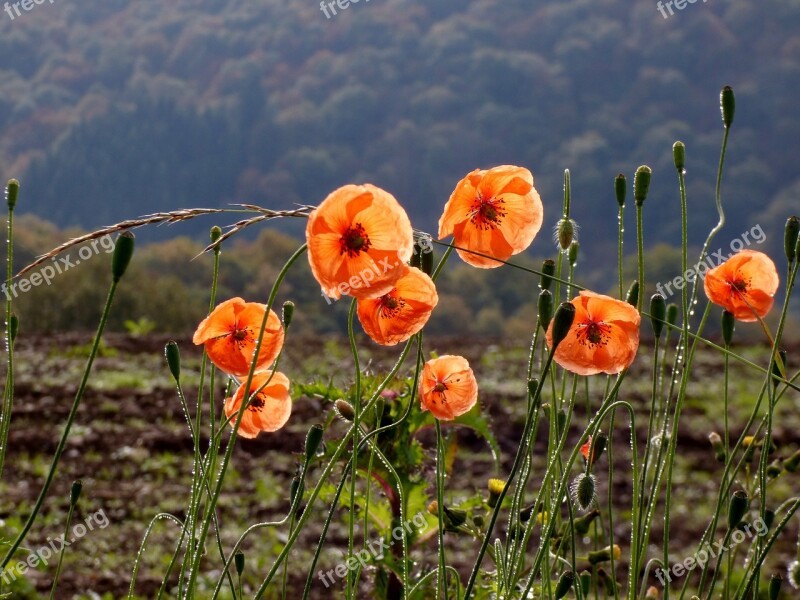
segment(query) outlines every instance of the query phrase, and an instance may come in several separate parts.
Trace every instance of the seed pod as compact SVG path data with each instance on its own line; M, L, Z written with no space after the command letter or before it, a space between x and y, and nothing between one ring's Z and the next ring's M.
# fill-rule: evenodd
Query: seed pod
M181 361L179 348L176 342L170 340L165 347L165 354L169 369L177 384L180 382L181 368Z
M16 314L12 313L8 325L11 343L13 344L17 336L19 329L19 319Z
M235 566L238 576L242 577L241 576L244 570L245 564L245 556L243 552L237 551L234 557Z
M529 380L527 385L528 389L528 393L529 393L531 397L535 397L539 386L539 381L535 378Z
M735 319L734 314L726 310L723 310L722 317L722 327L723 339L726 347L729 347L731 343L735 329Z
M568 258L570 266L573 268L576 266L578 257L579 251L580 246L577 240L573 240L570 245L568 251Z
M627 293L626 298L627 303L635 307L638 305L639 294L640 290L639 282L636 280L634 280L629 289Z
M283 305L282 309L283 325L286 330L291 324L295 308L294 303L290 301L286 301Z
M726 128L730 127L734 119L735 111L735 98L733 90L730 86L725 86L720 93L720 105L723 124Z
M776 600L779 598L780 590L783 582L783 578L779 575L781 574L774 573L771 577L769 585L769 600Z
M667 314L666 321L668 325L674 327L677 322L678 312L678 307L675 303L670 303L667 307Z
M70 497L70 502L71 506L75 506L79 500L82 490L82 480L77 480L72 483Z
M9 212L13 211L17 202L19 190L20 185L18 180L14 179L10 179L7 183L6 190L6 199Z
M800 218L793 216L787 219L785 230L785 253L790 264L793 263L796 258L798 235L800 232Z
M580 573L579 578L581 587L582 595L585 597L587 597L589 593L591 582L591 572L585 570Z

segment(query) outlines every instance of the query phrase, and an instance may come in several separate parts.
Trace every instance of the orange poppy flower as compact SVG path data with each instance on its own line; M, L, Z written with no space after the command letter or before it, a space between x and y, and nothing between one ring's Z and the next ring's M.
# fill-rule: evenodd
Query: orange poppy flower
M344 186L331 193L309 216L306 231L309 263L314 276L328 297L338 299L344 294L359 298L372 298L382 296L390 291L404 271L399 268L408 262L413 252L413 232L407 215L394 197L386 191L369 184Z
M199 325L193 336L193 341L196 345L203 344L212 363L227 374L238 377L245 377L249 372L258 336L266 308L264 304L248 302L236 297L219 304ZM284 332L282 324L276 313L270 310L256 367L257 371L268 367L277 357L282 347L284 339Z
M471 410L477 401L478 385L473 372L467 360L460 356L445 355L425 362L420 383L421 406L423 410L428 410L437 418L441 420L451 420Z
M251 395L264 386L255 396L245 410L237 434L246 438L255 438L261 431L273 432L283 427L291 414L292 402L289 392L290 381L283 373L266 371L254 374L250 388ZM224 409L231 426L235 425L244 395L245 384L241 384L233 396L225 400Z
M529 170L521 167L505 165L486 170L474 170L459 182L445 206L444 212L439 221L439 239L454 234L454 245L492 257L504 260L525 250L532 242L541 227L543 219L543 207L540 197L533 185L533 176ZM500 266L500 262L462 250L457 250L460 257L470 265L481 268L492 268Z
M438 302L438 296L434 283L428 275L414 267L407 267L393 289L379 298L358 300L357 314L364 330L376 343L387 346L395 345L408 339L423 328Z
M711 302L721 306L733 314L736 319L745 322L753 322L767 315L774 302L774 295L778 289L779 279L775 264L766 254L751 250L742 250L717 267L708 271L704 279L704 289Z
M564 368L579 375L591 375L599 373L616 374L628 367L634 360L639 344L639 335L640 315L636 308L625 302L606 296L587 291L581 291L579 295L571 301L576 310L574 320L566 337L557 347L554 357L555 362ZM552 348L552 336L553 322L546 333L547 346Z
M592 438L590 434L587 440L580 448L579 452L583 456L585 460L589 461L589 454L591 447Z

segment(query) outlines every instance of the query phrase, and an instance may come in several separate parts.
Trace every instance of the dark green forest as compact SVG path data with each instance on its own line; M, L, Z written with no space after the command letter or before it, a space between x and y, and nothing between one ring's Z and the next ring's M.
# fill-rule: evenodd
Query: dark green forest
M431 232L455 183L471 169L510 162L530 168L545 205L545 226L524 261L534 264L555 252L549 233L561 214L563 170L571 169L573 190L572 215L580 225L583 248L578 280L601 290L614 290L617 214L612 182L619 171L631 177L641 163L653 167L653 184L644 212L646 243L655 257L653 281L677 275L671 247L679 245L679 200L671 147L680 138L687 146L690 241L697 246L715 221L714 190L722 133L717 96L722 85L732 85L738 98L722 189L728 222L718 239L722 247L758 223L768 238L760 250L779 253L785 217L797 212L800 193L800 119L795 102L800 86L800 6L796 0L709 0L664 19L651 0L566 0L539 2L516 0L374 0L355 4L327 19L316 0L126 2L122 0L57 1L40 5L13 20L0 14L0 173L23 182L19 212L31 212L61 227L93 228L154 211L247 202L275 209L317 203L341 183L370 181L387 189L406 207L416 228ZM152 229L143 240L193 235L160 255L183 261L205 243L209 226L225 223L200 219L176 227ZM516 301L481 297L479 291L461 300L474 325L509 319ZM259 267L229 287L233 293L264 292L277 266L267 251ZM516 284L497 274L469 274L477 288ZM633 211L626 207L627 251L633 251ZM297 221L279 229L299 238L303 224ZM195 270L183 264L172 268L177 277ZM268 244L254 234L240 244ZM193 293L175 285L174 295Z

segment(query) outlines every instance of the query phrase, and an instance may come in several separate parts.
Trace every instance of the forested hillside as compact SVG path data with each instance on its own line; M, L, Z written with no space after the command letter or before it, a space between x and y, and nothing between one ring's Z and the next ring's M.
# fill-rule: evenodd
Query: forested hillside
M332 188L347 182L371 181L391 191L408 208L417 229L434 230L441 208L458 179L473 168L513 162L531 168L545 203L545 228L551 228L560 215L562 172L569 167L573 183L573 215L591 239L588 263L603 272L602 256L613 254L616 225L613 178L646 162L655 169L651 196L644 210L647 241L678 244L677 185L670 153L677 138L687 143L691 238L696 243L715 221L713 194L721 136L717 93L727 83L737 91L737 108L723 189L728 216L727 241L760 222L773 248L779 248L782 223L797 208L800 189L800 117L795 104L800 85L800 12L796 0L718 0L693 4L665 20L652 0L434 0L376 0L354 4L327 19L316 0L126 2L122 0L58 1L0 21L0 173L23 181L21 210L33 212L63 226L94 227L144 213L180 207L252 202L271 207L318 203ZM532 248L538 256L553 252L545 232ZM205 237L207 222L180 230Z

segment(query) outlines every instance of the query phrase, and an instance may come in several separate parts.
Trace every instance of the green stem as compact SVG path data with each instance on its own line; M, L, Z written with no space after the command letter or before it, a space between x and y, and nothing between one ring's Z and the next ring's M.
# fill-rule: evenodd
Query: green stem
M67 544L62 544L56 569L54 576L49 599L54 600L60 574L62 567ZM70 503L65 525L65 532L62 539L66 540L67 539L74 512L75 505L71 502Z
M14 207L9 205L7 227L7 259L6 263L7 269L6 280L4 290L6 297L6 312L5 319L6 329L5 333L7 353L7 370L6 385L4 390L2 410L0 414L0 479L2 476L6 454L14 394L14 352L11 328L12 302L10 292L13 275L13 219Z

